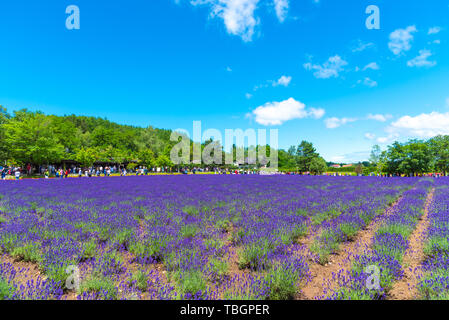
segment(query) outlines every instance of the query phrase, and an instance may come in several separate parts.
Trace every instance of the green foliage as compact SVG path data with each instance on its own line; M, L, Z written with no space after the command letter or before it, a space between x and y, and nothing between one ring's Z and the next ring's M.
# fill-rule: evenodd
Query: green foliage
M52 121L51 117L47 117L41 113L32 113L25 111L16 111L15 116L2 125L4 129L4 143L8 146L9 152L14 159L23 164L27 163L42 164L52 163L61 161L65 154L64 146L56 134L56 130L55 125Z
M255 270L261 270L265 269L269 267L269 262L267 258L267 255L273 247L273 244L269 244L268 240L263 240L259 243L251 243L245 246L239 250L238 258L238 265L240 269L251 268Z
M316 239L314 241L310 247L310 251L318 255L319 257L319 263L323 265L329 262L329 257L332 253L336 252L339 248L339 244L340 238L339 240L337 236L331 229L327 229L322 231L321 235Z
M430 273L428 273L422 278L418 287L422 299L429 300L449 300L449 294L447 290L442 289L442 285L444 289L445 287L446 280L449 276L449 270L443 268L439 268L434 270Z
M114 283L111 279L100 274L96 273L85 280L80 284L80 294L86 292L95 292L93 293L107 292L106 298L113 300L117 299L118 293Z
M28 243L22 246L16 247L10 252L11 256L17 260L22 260L26 262L42 263L43 259L42 254L40 249L40 245L36 243Z
M136 271L138 272L133 273L131 278L130 281L130 285L135 285L140 291L145 292L148 288L148 275L144 272L141 270Z
M449 240L445 237L436 237L434 236L429 239L425 244L423 250L425 255L428 256L437 256L440 254L442 254L446 256L449 256Z
M206 288L206 280L204 276L201 271L193 270L188 271L178 271L174 272L173 276L175 283L176 292L178 292L178 295L183 295L188 294L194 295L200 292L204 292ZM180 296L177 298L181 298Z
M328 168L325 160L321 157L315 157L310 161L309 170L310 172L314 174L320 174L327 171L327 167Z
M413 231L413 229L410 225L406 225L397 223L393 224L387 224L383 225L378 229L377 234L381 235L384 234L399 234L403 236L406 240L410 236Z
M16 288L8 282L0 278L0 300L9 300L14 294L16 290Z
M352 240L357 234L359 230L358 229L356 226L356 225L349 223L343 223L339 225L339 228L344 235L345 235L348 240Z
M95 257L97 250L97 246L96 242L94 238L91 238L89 241L83 244L83 253L82 258L85 259L90 259L94 257Z
M79 162L83 167L91 167L98 158L98 154L96 150L92 148L86 148L82 147L76 152L75 159L75 160Z
M271 300L288 300L293 298L297 292L297 283L299 279L299 274L293 270L282 265L278 265L269 271L265 278L268 283L270 283L269 287L270 289L268 298Z
M213 275L219 280L222 279L229 274L229 263L226 259L211 258L209 262L210 267Z
M192 238L196 235L198 231L198 227L196 225L190 224L181 227L180 232L181 237L186 238Z

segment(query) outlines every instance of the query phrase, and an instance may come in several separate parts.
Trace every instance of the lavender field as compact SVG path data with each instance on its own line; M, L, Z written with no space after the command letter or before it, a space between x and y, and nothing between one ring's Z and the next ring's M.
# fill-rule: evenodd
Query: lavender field
M445 178L383 178L373 177L190 175L186 176L156 176L6 181L0 184L0 299L77 299L86 300L109 299L282 299L449 299L449 180ZM378 284L370 279L378 270Z

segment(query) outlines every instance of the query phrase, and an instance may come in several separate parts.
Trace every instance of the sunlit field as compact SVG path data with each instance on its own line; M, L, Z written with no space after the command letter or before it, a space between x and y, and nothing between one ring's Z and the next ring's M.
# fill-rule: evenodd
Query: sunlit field
M448 297L449 248L448 193L449 179L303 176L205 176L156 176L6 181L0 183L0 299L281 299L436 299ZM378 267L379 283L370 279Z

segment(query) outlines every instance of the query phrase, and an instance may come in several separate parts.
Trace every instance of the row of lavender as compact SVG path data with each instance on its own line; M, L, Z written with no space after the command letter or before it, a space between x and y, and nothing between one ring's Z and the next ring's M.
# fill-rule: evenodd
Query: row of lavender
M419 283L418 288L421 298L425 299L440 300L449 300L449 182L445 179L440 179L437 184L434 196L434 200L429 210L429 219L430 225L425 239L424 246L425 261L422 266L423 274Z
M9 256L36 264L47 280L29 285L33 294L29 298L62 298L66 292L67 271L72 265L80 269L81 285L77 293L78 299L126 299L140 297L156 299L190 298L195 299L288 299L295 294L298 282L307 275L308 267L304 257L297 254L296 239L311 230L353 212L360 212L366 202L374 211L383 210L385 204L417 180L399 179L342 177L306 177L288 176L280 177L224 176L164 176L160 177L136 177L105 179L75 179L8 182L0 183L0 251ZM0 277L0 295L11 298L24 298L25 284L17 280L16 273L21 273L8 265L4 265ZM234 254L238 269L250 269L242 273L234 270ZM160 268L149 270L147 265L156 265Z
M393 210L391 214L385 217L375 234L371 242L371 247L366 250L363 254L355 256L350 271L341 270L336 277L338 284L336 289L331 289L331 294L326 298L338 300L342 299L359 300L367 300L384 299L392 287L393 283L403 277L403 270L402 261L405 253L409 245L409 239L416 227L419 220L424 212L424 207L427 196L433 184L433 180L427 180L423 179L416 184L415 188L405 192L403 196Z

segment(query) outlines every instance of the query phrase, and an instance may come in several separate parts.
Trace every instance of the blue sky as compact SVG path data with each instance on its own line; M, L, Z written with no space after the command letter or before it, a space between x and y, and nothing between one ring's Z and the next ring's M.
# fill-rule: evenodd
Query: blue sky
M0 103L11 111L24 108L62 115L71 113L104 117L119 123L175 129L184 128L192 132L192 121L201 120L203 129L267 128L279 130L279 145L284 149L305 139L313 142L321 154L328 160L349 162L366 159L372 146L379 143L383 147L395 140L403 141L409 138L426 138L438 134L449 134L449 2L445 0L422 1L410 0L381 1L287 0L190 0L112 1L63 0L6 2L0 3ZM370 4L380 8L380 30L368 30L364 24L368 16L365 11ZM80 30L66 29L66 8L76 4L80 10Z

